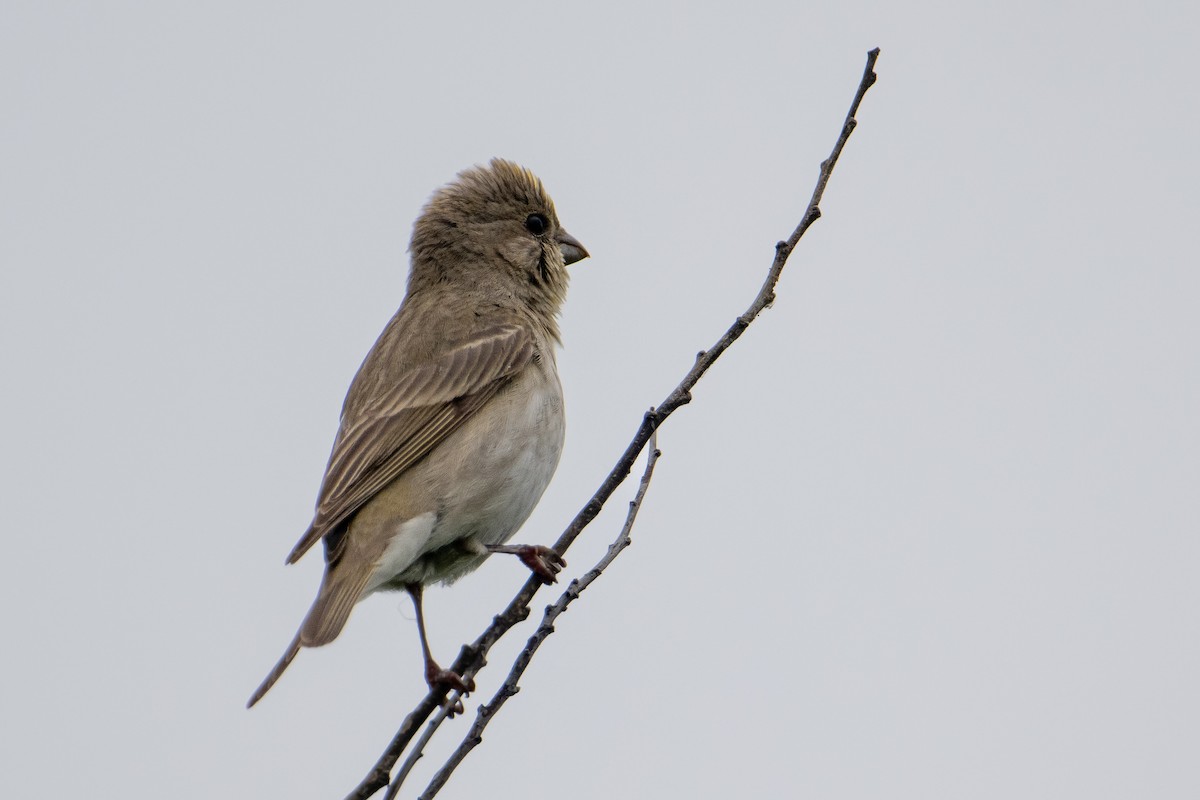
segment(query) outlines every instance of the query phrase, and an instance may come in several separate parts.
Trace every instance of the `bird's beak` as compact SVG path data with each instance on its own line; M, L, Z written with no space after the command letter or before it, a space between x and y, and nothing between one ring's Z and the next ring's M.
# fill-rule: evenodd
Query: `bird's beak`
M569 265L589 257L589 254L583 244L564 230L560 230L556 240L559 244L563 255L565 264Z

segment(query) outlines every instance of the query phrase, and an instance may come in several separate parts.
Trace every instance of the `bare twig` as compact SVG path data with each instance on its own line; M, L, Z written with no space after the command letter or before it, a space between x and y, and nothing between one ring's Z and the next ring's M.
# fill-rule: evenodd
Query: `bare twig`
M817 182L803 218L788 238L777 243L775 256L760 290L753 301L711 348L698 353L691 369L661 404L645 414L633 439L597 491L567 527L553 546L561 555L601 510L607 501L628 475L634 463L654 433L675 410L691 401L691 391L703 375L775 298L774 289L789 257L803 235L821 215L819 205L832 172L848 139L856 125L855 115L866 92L876 81L874 67L880 51L876 48L868 52L863 75L833 150L821 164ZM492 646L509 630L528 616L530 602L542 583L532 575L506 608L473 643L464 646L452 667L468 682L486 663L486 656ZM365 800L388 784L390 771L421 725L443 701L444 690L429 693L408 716L388 747L368 774L346 800ZM460 699L453 694L446 702L452 705Z
M630 503L625 523L617 537L600 560L581 578L572 580L554 604L546 607L542 621L514 662L506 679L489 702L477 708L476 719L454 752L438 771L420 796L420 800L431 800L441 789L458 766L482 739L483 731L507 700L519 691L518 682L538 648L555 631L554 622L631 542L631 531L649 486L655 465L661 453L656 447L656 434L652 434L649 443L650 450L637 493Z

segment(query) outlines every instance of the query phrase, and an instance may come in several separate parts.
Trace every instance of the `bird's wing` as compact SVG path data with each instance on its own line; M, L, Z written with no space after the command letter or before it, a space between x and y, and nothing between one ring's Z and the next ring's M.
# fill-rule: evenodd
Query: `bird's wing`
M343 419L324 478L313 523L289 555L288 563L294 562L398 476L415 464L476 412L534 356L534 343L530 332L513 324L483 330L475 337L447 351L437 359L408 371L387 391L350 418Z

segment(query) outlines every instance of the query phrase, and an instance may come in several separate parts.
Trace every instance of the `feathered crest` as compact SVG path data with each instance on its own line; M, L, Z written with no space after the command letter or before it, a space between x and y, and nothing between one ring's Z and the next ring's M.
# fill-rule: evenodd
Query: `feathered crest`
M540 179L529 170L515 163L494 157L488 166L475 166L460 172L456 180L437 190L426 205L421 216L427 218L450 220L461 217L504 219L511 216L514 203L526 206L531 213L537 211L554 216L554 206Z

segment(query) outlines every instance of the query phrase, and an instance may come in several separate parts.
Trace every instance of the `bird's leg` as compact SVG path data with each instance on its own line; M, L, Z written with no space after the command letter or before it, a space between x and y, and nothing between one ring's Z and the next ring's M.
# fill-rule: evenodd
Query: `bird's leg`
M430 688L447 687L465 694L475 689L474 682L466 683L457 673L440 667L433 658L427 640L422 605L422 596L423 588L420 583L407 584L406 589L414 603L418 630L425 663L425 678Z
M551 584L557 581L556 575L566 564L565 560L556 551L551 548L540 545L486 545L487 551L491 553L501 553L517 555L524 564L545 584Z

